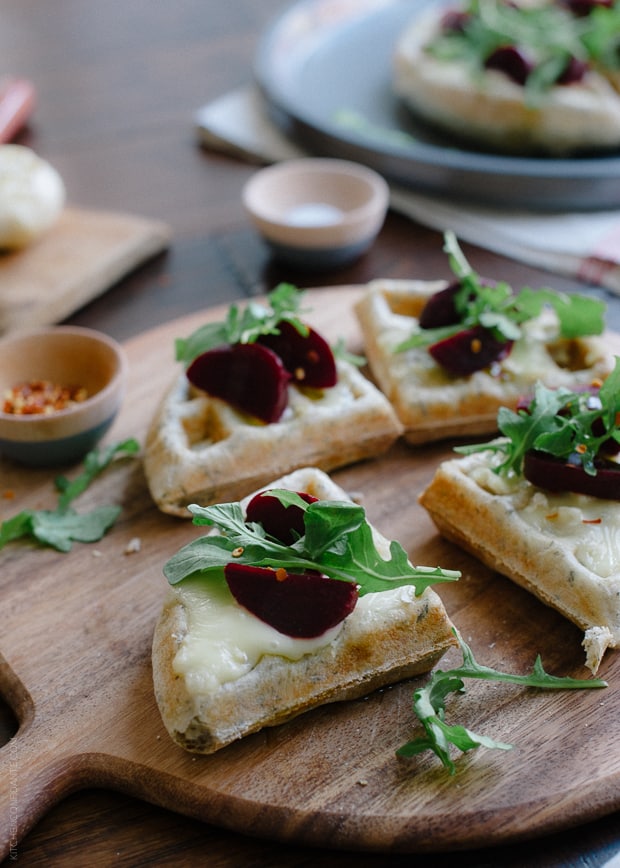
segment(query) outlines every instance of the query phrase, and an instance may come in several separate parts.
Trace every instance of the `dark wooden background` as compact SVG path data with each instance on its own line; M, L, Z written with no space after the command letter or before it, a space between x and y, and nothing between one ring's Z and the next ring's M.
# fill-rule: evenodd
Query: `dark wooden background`
M67 184L70 203L79 207L127 212L166 221L173 230L172 247L71 317L71 322L101 329L121 340L188 312L265 292L284 279L301 287L361 283L377 277L432 278L449 276L439 234L391 213L374 247L355 265L325 274L297 273L274 264L242 213L240 189L256 167L201 149L192 124L196 108L251 79L253 53L262 29L288 4L280 0L131 0L107 3L85 0L0 0L0 72L33 79L39 99L31 124L17 140L34 148L58 168ZM17 848L20 865L207 865L211 868L331 866L453 866L600 866L620 848L620 818L616 815L565 834L499 850L417 857L336 853L249 840L111 792L88 791L74 794L51 811ZM584 290L578 282L551 276L467 245L462 246L476 270L521 285L549 284L565 290ZM0 744L5 743L18 727L9 707L0 700ZM610 301L610 325L620 329L620 303L592 288Z

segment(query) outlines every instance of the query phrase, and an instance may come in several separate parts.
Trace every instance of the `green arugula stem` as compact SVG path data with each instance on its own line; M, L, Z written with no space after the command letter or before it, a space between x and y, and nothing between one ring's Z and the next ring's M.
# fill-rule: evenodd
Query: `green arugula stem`
M515 293L505 281L488 286L471 268L459 245L454 232L446 231L444 235L444 250L447 254L451 269L462 286L453 298L458 319L455 323L431 328L418 328L407 338L394 347L394 352L398 353L419 347L426 347L465 330L480 326L493 332L499 341L518 341L523 335L522 325L538 317L545 307L551 308L557 317L559 337L568 338L601 334L604 329L604 314L606 307L605 302L583 295L562 293L546 287L537 289L524 287Z
M504 673L478 663L475 659L473 653L455 627L453 632L457 638L463 657L463 665L447 671L437 670L433 673L427 685L414 691L413 698L413 709L424 730L424 734L409 741L396 751L398 756L409 758L428 750L434 751L450 774L455 774L456 766L450 755L450 745L464 752L481 746L509 751L513 746L473 732L460 725L449 725L445 723L445 699L451 693L465 693L464 678L501 682L542 689L592 689L608 687L603 679L594 678L587 680L554 676L544 670L540 656L537 656L532 672L527 675Z
M116 520L121 510L119 506L100 506L87 513L78 514L70 505L115 459L138 453L140 448L136 440L131 438L119 443L91 451L85 457L83 471L71 481L63 476L56 477L55 486L59 493L56 510L25 510L0 524L0 549L10 542L29 537L42 545L51 547L63 552L70 551L73 542L95 542L102 538Z
M350 502L319 501L307 504L293 492L273 489L270 494L288 505L295 505L303 510L305 532L294 544L287 546L265 533L260 524L246 523L241 503L219 504L207 507L193 505L189 507L194 516L194 524L217 527L221 532L208 534L181 548L165 565L164 572L170 584L175 584L192 575L200 574L207 580L221 580L225 566L232 561L242 564L295 571L316 570L331 578L358 583L360 595L413 584L417 596L434 583L458 580L461 572L439 568L412 566L402 546L393 540L390 544L390 558L383 558L375 547L372 530L366 519L363 508Z

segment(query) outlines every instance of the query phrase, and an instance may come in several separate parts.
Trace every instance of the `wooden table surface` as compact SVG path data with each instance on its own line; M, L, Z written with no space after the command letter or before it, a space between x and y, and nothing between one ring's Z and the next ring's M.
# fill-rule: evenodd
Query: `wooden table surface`
M173 0L125 0L121 3L101 3L94 0L0 0L0 74L20 75L35 81L39 100L30 126L17 140L34 148L60 169L72 206L126 212L168 222L173 232L172 247L71 317L69 322L98 328L122 340L189 312L263 293L284 279L302 287L362 283L377 277L443 277L449 274L439 234L391 213L374 247L354 265L325 274L300 273L273 263L244 216L240 200L241 187L256 168L199 147L191 119L197 107L250 80L253 53L261 30L288 4L280 0ZM417 857L344 853L310 849L244 838L112 792L78 791L55 807L19 844L14 855L21 865L207 865L217 868L260 866L299 868L320 863L325 866L485 866L600 866L620 849L620 818L617 814L559 835L497 850ZM509 280L516 286L549 284L564 290L583 291L583 285L538 271L468 245L462 245L476 270ZM0 697L0 745L6 743L19 725ZM611 327L620 330L620 302L595 289L588 290L609 300Z

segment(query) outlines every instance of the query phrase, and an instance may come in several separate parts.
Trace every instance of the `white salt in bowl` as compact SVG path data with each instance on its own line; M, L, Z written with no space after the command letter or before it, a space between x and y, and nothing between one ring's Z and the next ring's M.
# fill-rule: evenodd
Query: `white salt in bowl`
M296 266L315 268L329 268L346 264L356 259L371 246L383 225L389 204L389 188L382 176L370 169L354 162L327 158L305 158L285 161L258 171L245 185L242 196L243 205L252 222L276 258Z

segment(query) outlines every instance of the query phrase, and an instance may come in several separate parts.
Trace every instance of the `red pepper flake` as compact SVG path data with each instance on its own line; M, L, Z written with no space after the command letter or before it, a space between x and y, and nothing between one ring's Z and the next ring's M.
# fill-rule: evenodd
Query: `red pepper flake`
M558 513L557 512L550 514L546 515L546 519L550 521L558 518Z
M232 557L236 558L241 557L244 551L243 547L240 546L236 548L231 552Z
M602 522L602 518L598 517L600 518L585 520L587 519L582 519L582 523L587 524L591 524L595 525L603 523Z
M279 567L275 572L276 580L280 582L284 581L288 578L288 574L285 568Z
M15 492L9 489L4 491L2 495L4 499L10 500L15 498Z
M46 415L66 409L87 399L88 393L84 386L63 386L44 380L33 380L26 382L20 383L4 392L1 408L3 413L15 415Z
M587 448L585 444L578 444L576 447L576 452L579 454L584 454L587 450Z
M482 346L482 341L478 338L473 338L470 344L471 351L476 354L480 353Z

